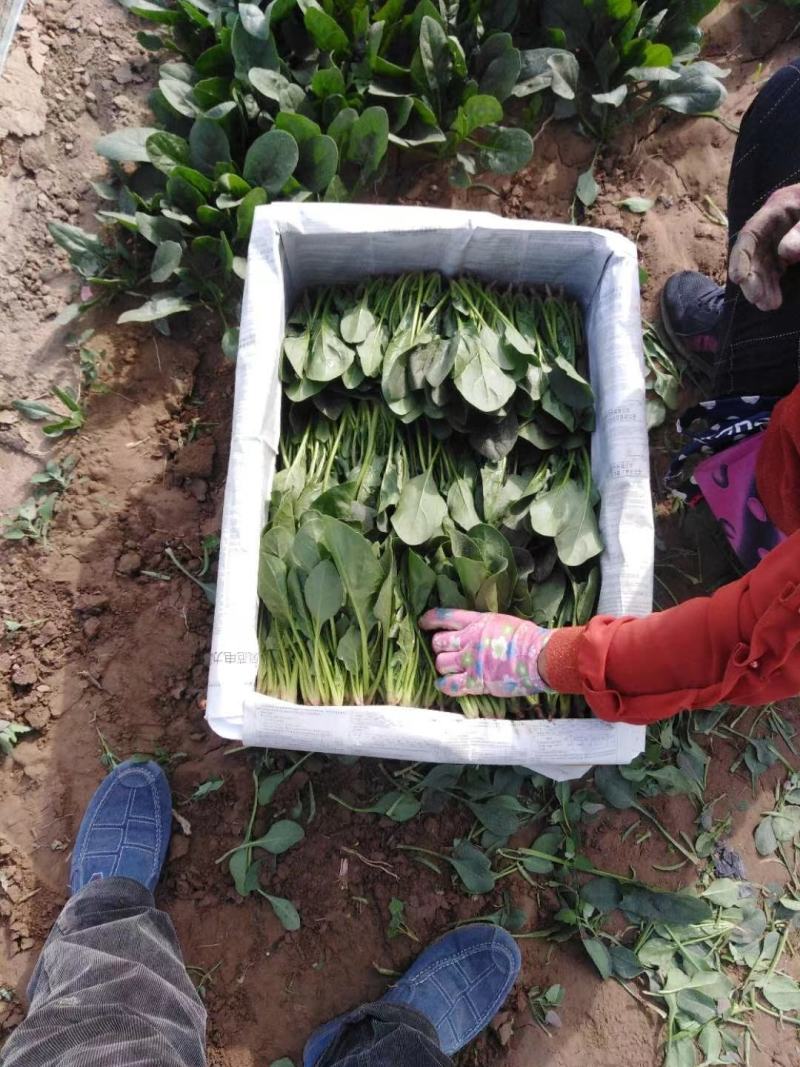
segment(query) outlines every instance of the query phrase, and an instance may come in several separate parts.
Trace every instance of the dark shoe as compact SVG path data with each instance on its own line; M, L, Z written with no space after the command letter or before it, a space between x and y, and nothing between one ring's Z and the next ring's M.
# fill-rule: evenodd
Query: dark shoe
M99 786L89 803L79 830L72 857L70 880L71 893L75 894L91 880L115 876L133 879L153 891L159 879L170 839L172 815L171 791L162 769L155 762L138 762L130 760L117 766Z
M441 1050L451 1056L465 1046L486 1027L497 1012L513 986L521 966L520 952L513 938L502 928L487 923L464 926L445 935L423 951L407 971L380 1001L407 1007L426 1017L435 1026ZM304 1047L303 1067L313 1067L346 1023L346 1015L326 1023L312 1034Z
M667 281L661 293L661 321L668 336L679 352L688 358L700 354L714 355L720 348L719 333L723 315L725 290L704 274L691 271L684 271L672 275Z

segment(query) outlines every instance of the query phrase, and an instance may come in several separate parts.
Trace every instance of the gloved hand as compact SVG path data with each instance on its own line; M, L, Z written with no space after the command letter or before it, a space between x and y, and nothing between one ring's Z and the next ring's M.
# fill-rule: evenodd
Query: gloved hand
M729 277L734 284L739 285L745 298L760 310L766 312L778 309L782 305L781 278L787 266L800 263L800 183L777 190L771 194L764 205L741 229L731 251L729 266Z
M538 670L538 658L553 632L530 622L509 615L440 608L428 611L419 621L421 629L435 631L432 642L437 672L444 677L437 679L437 687L449 696L460 696L487 694L503 698L537 693L548 689Z

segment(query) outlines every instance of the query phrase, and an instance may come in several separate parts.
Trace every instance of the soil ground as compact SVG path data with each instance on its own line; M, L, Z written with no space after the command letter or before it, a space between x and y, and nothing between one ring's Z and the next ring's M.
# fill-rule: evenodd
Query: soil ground
M317 810L304 842L279 862L270 886L296 903L304 919L300 932L286 935L263 900L241 900L216 858L240 840L250 810L252 757L209 733L202 718L212 612L201 591L175 571L164 550L197 564L202 538L219 530L234 375L201 322L186 322L170 340L140 329L121 328L102 320L90 344L101 355L103 389L90 396L87 427L54 450L77 459L75 474L51 531L48 547L17 544L2 549L2 614L23 626L0 638L0 715L34 727L0 769L0 982L15 998L0 1004L0 1023L7 1031L22 1018L25 985L47 932L64 901L70 850L84 805L105 772L99 760L105 745L121 758L147 751L168 759L183 830L176 831L158 901L174 918L187 964L206 978L210 1062L219 1067L249 1067L299 1053L310 1028L355 1003L380 994L387 981L376 969L402 970L418 949L408 938L386 938L389 898L404 898L409 926L423 944L456 922L493 911L500 897L467 898L412 861L397 845L447 846L467 826L461 815L426 816L400 826L381 818L354 814L329 797L367 804L396 766L312 758L277 796L273 814L291 810L298 793L313 782ZM44 227L49 217L89 224L97 205L87 179L103 173L92 146L100 132L143 118L143 98L154 72L123 10L108 0L30 0L0 88L0 387L1 511L18 502L48 452L38 428L10 407L16 397L47 397L52 384L75 383L74 359L53 319L69 297L74 283ZM648 313L662 281L677 268L699 269L723 277L726 231L708 219L709 199L722 208L734 136L721 122L660 115L626 134L600 161L602 195L586 221L626 232L638 242L650 279L643 292ZM467 1061L558 1067L636 1067L658 1061L659 1021L615 983L601 983L578 947L524 939L524 975L502 1021L471 1052ZM534 163L522 174L494 181L496 191L452 192L440 173L426 173L399 199L566 221L577 174L588 164L593 148L569 130L551 124L538 139ZM735 126L763 80L797 51L786 39L793 22L772 7L756 23L731 2L709 19L707 56L732 70L723 117ZM715 739L709 796L721 796L716 815L732 814L731 840L755 883L779 880L781 868L753 852L752 831L780 772L765 774L755 797L743 771L729 772L735 749ZM692 878L687 869L667 874L651 867L675 861L657 833L638 845L621 837L634 815L604 810L589 831L589 853L601 867L622 871L630 864L650 883L673 888ZM758 1023L751 1067L788 1067L799 1058L796 1034L767 1020ZM524 1011L524 989L556 982L567 988L560 1029L546 1037ZM513 890L532 933L547 923L547 894L522 885ZM674 832L691 826L697 812L686 798L660 800L659 815ZM613 204L629 195L647 195L659 201L644 217L624 214ZM224 787L200 801L187 800L199 782L224 776Z

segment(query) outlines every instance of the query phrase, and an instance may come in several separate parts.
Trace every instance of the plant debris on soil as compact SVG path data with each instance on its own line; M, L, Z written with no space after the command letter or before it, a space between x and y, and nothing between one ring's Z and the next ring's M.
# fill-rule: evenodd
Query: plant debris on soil
M176 825L158 901L175 922L186 963L207 1004L209 1061L216 1067L247 1067L299 1055L313 1026L385 989L426 943L457 923L483 917L515 932L524 956L520 982L488 1030L462 1058L467 1064L631 1067L726 1062L789 1067L798 1057L797 863L797 705L709 712L656 726L637 765L556 787L518 769L452 769L242 749L209 733L203 718L216 552L227 456L234 375L219 356L217 323L179 315L172 336L103 318L63 331L53 320L74 295L66 258L45 231L50 218L92 229L97 202L87 180L103 175L93 147L97 136L121 125L144 125L155 68L125 12L108 0L86 0L79 10L62 0L29 0L0 88L0 238L3 254L0 444L3 450L2 513L35 501L17 520L36 531L2 545L0 701L0 1027L7 1034L25 1014L24 990L39 950L66 897L70 852L86 801L114 760L145 752L162 761L173 783ZM537 139L530 166L476 189L454 189L440 164L388 176L380 198L568 221L578 175L592 167L600 192L585 221L629 234L642 252L645 313L652 316L660 283L677 268L724 272L726 232L708 202L722 206L735 135L724 124L653 112L600 154L570 126L551 121ZM765 78L794 55L792 14L772 7L760 18L726 2L708 19L705 56L731 72L722 116L735 126ZM697 514L658 501L658 605L714 588L732 575L730 560ZM31 401L59 409L53 387L81 400L85 424L52 440L12 402ZM618 206L631 196L655 202L646 212ZM663 469L663 448L654 448L654 470Z

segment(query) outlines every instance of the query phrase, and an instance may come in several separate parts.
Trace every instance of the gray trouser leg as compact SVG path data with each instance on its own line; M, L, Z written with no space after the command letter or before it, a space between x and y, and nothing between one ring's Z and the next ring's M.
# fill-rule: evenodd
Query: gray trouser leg
M29 984L29 1012L3 1049L2 1067L176 1067L206 1067L204 1047L206 1012L185 970L171 919L156 909L151 892L130 879L112 878L92 882L67 902L44 947Z
M342 1028L314 1067L440 1067L452 1067L452 1061L440 1048L435 1028L431 1022L422 1015L406 1006L376 1002L363 1006L348 1014L342 1021Z

